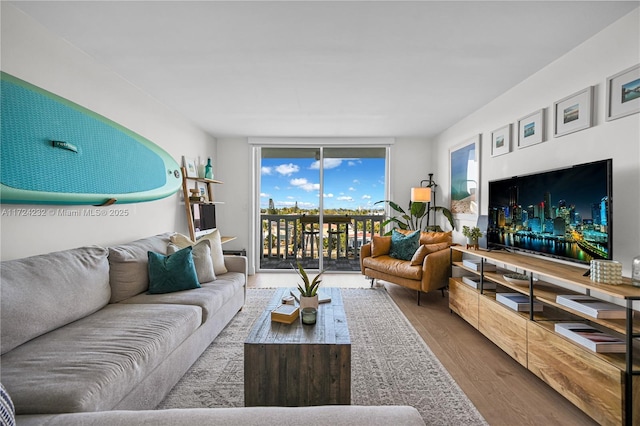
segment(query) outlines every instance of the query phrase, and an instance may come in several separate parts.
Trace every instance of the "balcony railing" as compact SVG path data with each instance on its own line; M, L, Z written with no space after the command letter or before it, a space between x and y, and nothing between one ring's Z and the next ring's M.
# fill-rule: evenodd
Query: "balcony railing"
M379 236L381 223L384 219L384 215L323 215L322 228L319 215L305 215L295 214L287 215L261 214L261 228L263 233L261 265L261 269L291 269L291 263L298 261L307 267L318 268L320 256L323 258L323 269L359 271L359 255L360 247L370 241L375 233Z

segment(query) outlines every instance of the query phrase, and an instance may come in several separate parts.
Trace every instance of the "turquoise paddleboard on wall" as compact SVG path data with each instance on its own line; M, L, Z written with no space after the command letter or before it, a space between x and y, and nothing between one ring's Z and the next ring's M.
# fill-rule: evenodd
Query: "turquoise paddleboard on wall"
M154 143L106 118L74 103L5 73L1 73L1 99L0 199L1 203L46 204L90 204L94 205L141 202L163 198L173 194L180 188L182 179L179 165L168 153Z

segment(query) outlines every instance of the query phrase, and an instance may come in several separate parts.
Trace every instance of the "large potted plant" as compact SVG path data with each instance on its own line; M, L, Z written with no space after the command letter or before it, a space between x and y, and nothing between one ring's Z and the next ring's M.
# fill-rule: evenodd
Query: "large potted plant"
M409 206L408 212L406 211L396 203L390 200L381 200L374 204L387 203L398 215L390 217L380 224L383 229L388 223L394 223L396 227L405 230L437 231L442 232L442 228L438 225L428 226L429 215L429 211L434 211L434 214L439 211L446 217L452 229L455 229L453 216L450 210L444 207L438 206L432 206L428 207L427 203L421 202L411 202ZM427 224L424 223L425 218L427 218Z
M297 268L294 268L302 280L302 284L297 285L300 292L300 309L307 307L312 307L318 309L319 304L319 300L317 292L321 281L320 276L325 272L322 271L311 280L301 264L297 261Z

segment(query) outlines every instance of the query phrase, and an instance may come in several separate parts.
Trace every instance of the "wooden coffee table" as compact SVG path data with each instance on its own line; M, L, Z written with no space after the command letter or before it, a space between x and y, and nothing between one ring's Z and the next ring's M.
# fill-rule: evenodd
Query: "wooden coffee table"
M255 324L244 344L244 374L245 406L300 406L350 404L351 394L351 344L341 294L339 288L322 288L331 298L331 302L319 305L317 323L313 325L302 325L300 318L290 325L270 321L270 311L280 304L282 297L290 294L290 288L282 288L277 290L265 310Z

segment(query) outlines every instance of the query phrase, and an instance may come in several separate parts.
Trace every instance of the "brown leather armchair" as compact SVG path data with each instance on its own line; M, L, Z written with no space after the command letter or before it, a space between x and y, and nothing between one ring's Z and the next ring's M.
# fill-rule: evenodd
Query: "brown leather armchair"
M371 279L372 287L375 279L380 279L412 289L417 291L417 303L420 304L420 293L439 289L443 291L447 285L450 274L451 261L461 261L462 254L456 251L452 252L449 248L452 244L452 232L420 232L420 247L411 260L403 260L394 258L389 255L392 237L374 236L371 242L362 246L360 253L360 262L362 274Z

